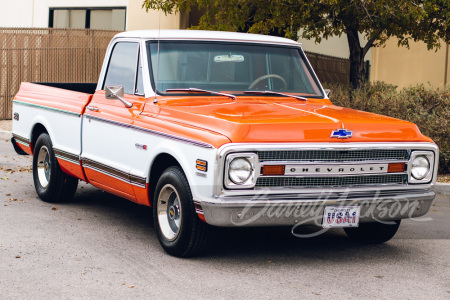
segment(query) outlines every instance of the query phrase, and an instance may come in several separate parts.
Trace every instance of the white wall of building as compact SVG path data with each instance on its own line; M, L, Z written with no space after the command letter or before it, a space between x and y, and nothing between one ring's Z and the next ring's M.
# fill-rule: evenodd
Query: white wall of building
M49 17L49 8L54 7L127 7L129 1L135 2L141 0L0 0L0 27L48 27Z
M33 11L32 6L33 0L17 0L13 1L9 0L0 0L0 7L1 5L0 14L0 27L32 27L32 13Z

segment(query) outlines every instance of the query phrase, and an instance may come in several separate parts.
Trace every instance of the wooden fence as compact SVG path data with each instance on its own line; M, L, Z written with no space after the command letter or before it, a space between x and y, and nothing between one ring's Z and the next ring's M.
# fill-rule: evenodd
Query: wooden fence
M322 84L324 83L343 84L349 84L350 74L350 60L348 59L325 55L309 52L305 51L306 55L312 66Z
M95 83L100 72L107 47L112 37L119 32L111 31L80 29L27 28L0 28L0 119L11 119L12 109L12 99L17 92L22 81L41 82L74 82Z

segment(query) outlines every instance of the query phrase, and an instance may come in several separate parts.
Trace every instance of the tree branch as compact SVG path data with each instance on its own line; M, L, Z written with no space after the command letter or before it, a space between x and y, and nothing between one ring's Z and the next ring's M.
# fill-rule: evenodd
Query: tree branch
M371 38L370 38L366 44L363 49L363 57L364 57L371 47L375 41L381 34L384 30L383 28L382 30L380 30Z
M361 4L364 9L366 13L369 18L371 24L373 24L373 22L372 18L367 9L365 5L365 3L367 1L362 2Z

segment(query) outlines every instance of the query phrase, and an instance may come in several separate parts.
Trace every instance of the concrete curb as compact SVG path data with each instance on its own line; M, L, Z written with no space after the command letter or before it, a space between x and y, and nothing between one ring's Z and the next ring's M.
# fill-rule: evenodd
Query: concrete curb
M9 131L4 131L0 130L0 138L3 139L10 139L12 137L12 133Z
M450 196L450 183L436 183L434 187L434 191L437 193L444 195Z

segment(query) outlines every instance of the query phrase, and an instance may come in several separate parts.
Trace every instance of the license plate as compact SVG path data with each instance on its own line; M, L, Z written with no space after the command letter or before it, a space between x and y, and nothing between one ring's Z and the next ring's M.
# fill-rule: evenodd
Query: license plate
M327 206L324 210L323 221L322 226L323 228L344 227L358 227L359 224L360 208L359 206L339 207Z

